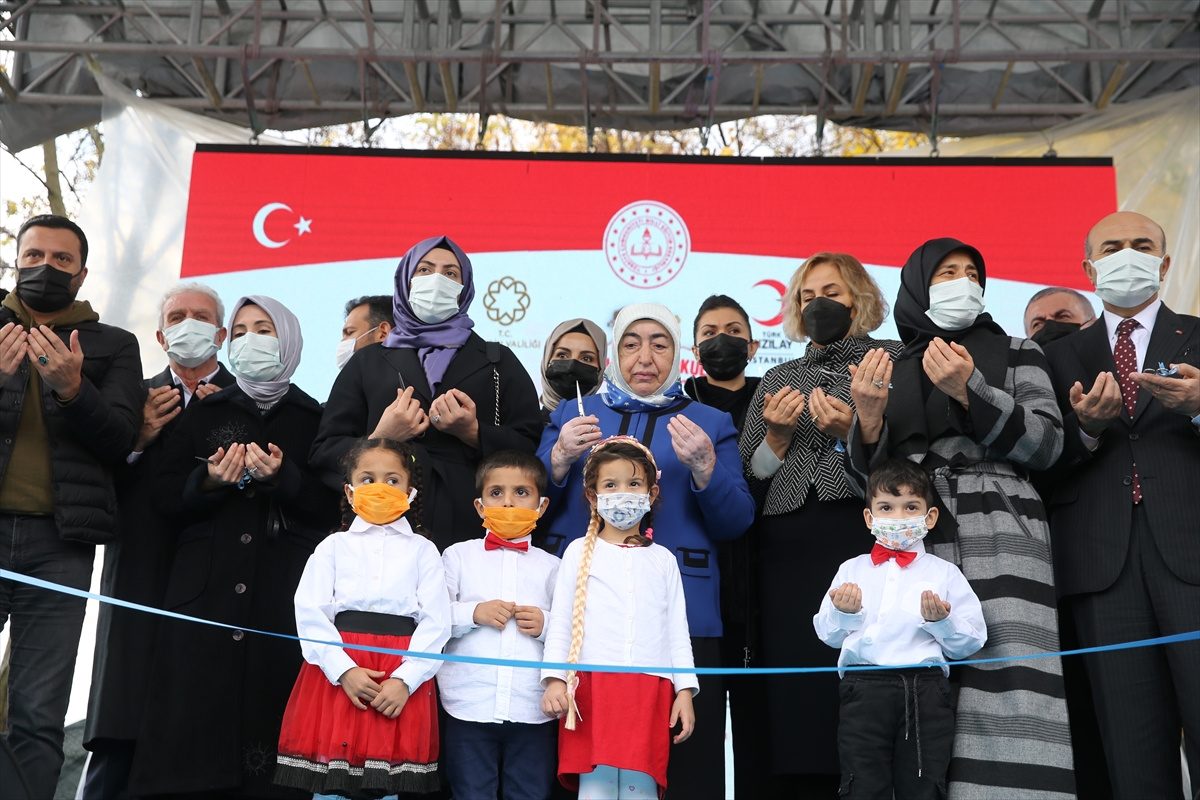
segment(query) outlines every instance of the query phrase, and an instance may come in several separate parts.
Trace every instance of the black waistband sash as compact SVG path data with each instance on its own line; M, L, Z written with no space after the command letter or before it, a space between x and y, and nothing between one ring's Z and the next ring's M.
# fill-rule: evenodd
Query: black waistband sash
M410 617L388 614L358 611L343 611L338 613L334 621L335 626L340 632L411 637L416 629L416 621Z

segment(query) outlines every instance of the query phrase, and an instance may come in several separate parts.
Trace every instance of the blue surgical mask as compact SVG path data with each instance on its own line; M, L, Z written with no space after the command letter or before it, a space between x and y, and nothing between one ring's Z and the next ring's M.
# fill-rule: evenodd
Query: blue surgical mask
M948 331L962 330L970 326L983 311L985 306L983 288L968 277L965 277L932 285L929 287L930 307L925 313L938 327Z
M610 525L619 530L627 530L637 525L640 521L650 510L651 503L648 493L617 492L597 495L596 506L597 513Z
M277 338L251 333L247 333L231 342L229 356L230 366L234 374L248 381L259 382L271 381L284 370L280 357L280 343Z
M1162 258L1127 248L1110 255L1090 262L1096 271L1095 292L1103 301L1120 308L1132 308L1142 304L1159 291Z
M168 345L168 358L186 368L199 366L212 357L220 347L217 343L218 327L197 319L187 318L177 324L162 330L163 335Z

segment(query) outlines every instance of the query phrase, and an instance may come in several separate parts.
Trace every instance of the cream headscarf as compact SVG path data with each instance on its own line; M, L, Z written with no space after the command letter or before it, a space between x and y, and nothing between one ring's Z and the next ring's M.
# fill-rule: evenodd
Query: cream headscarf
M550 386L546 376L546 370L551 361L558 341L566 334L580 327L584 329L594 342L598 358L604 359L607 349L607 337L599 325L587 319L575 318L562 323L555 328L545 343L541 366L542 374L542 386L541 399L543 407L549 411L555 410L562 398ZM594 394L599 390L603 380L604 365L596 365L601 373L597 385L584 394L588 395Z
M600 394L605 397L606 404L613 408L632 408L642 404L659 408L670 405L683 395L680 383L681 334L678 319L666 306L658 303L635 303L626 306L617 314L613 327L612 354L609 366L605 374L606 383ZM675 350L666 381L650 396L640 395L633 391L621 374L619 356L620 343L627 329L638 320L653 320L664 327L673 341ZM610 392L609 387L615 388L617 392ZM619 396L624 394L628 399Z

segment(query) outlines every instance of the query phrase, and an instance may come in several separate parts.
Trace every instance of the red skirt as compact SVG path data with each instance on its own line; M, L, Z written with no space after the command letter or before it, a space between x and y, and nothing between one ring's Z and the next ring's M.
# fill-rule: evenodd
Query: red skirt
M669 723L675 693L671 680L646 674L580 673L575 699L579 714L574 732L565 728L565 719L560 722L558 776L563 786L574 791L578 790L580 774L590 772L600 765L646 773L655 779L661 796L666 787L668 763L672 736Z
M318 793L351 796L364 792L379 795L438 791L437 764L439 741L437 703L433 680L425 682L410 697L398 717L392 720L368 705L366 712L356 708L340 686L332 685L319 667L306 662L298 675L283 718L274 783ZM345 650L359 667L391 673L403 662L402 656L352 649ZM398 649L408 648L410 637L341 632L344 643Z

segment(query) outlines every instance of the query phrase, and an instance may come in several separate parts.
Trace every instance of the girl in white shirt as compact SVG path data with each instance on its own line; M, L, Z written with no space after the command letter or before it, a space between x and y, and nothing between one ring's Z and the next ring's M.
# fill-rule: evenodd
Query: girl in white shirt
M309 559L295 597L298 635L303 639L440 654L450 635L450 610L441 557L420 526L420 472L411 445L384 439L360 440L345 457L346 529L323 540ZM402 792L431 792L439 789L437 702L432 678L441 662L302 641L305 660L284 715L274 782L314 792L317 797L381 797Z
M656 665L694 669L681 576L674 554L651 541L650 510L658 496L657 469L652 453L633 437L613 437L595 446L584 467L584 488L593 511L586 535L567 546L556 584L544 654L546 662L615 665ZM559 777L564 786L578 790L580 798L612 800L659 797L665 790L672 727L682 726L672 740L679 744L691 735L695 721L692 698L699 688L695 674L595 673L543 669L543 712L564 719L559 739Z

